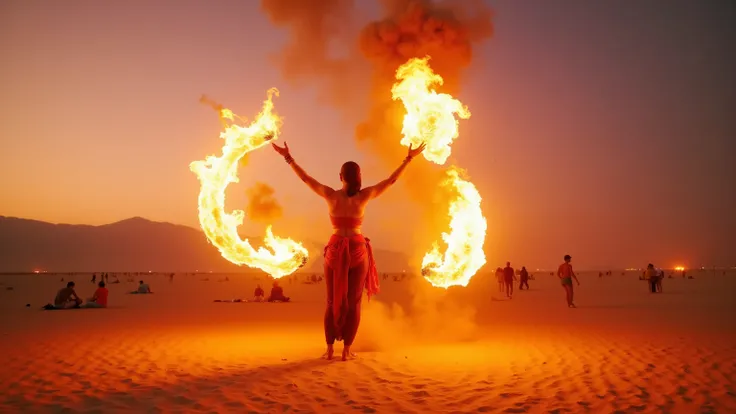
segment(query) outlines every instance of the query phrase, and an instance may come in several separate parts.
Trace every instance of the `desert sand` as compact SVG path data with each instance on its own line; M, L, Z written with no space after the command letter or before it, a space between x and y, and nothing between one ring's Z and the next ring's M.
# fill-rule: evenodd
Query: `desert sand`
M576 288L577 309L568 309L556 278L537 272L529 291L516 292L511 300L502 297L490 275L478 274L467 288L435 289L420 278L400 282L382 281L382 294L363 305L363 320L354 349L360 355L356 361L327 361L319 358L324 350L322 327L324 284L281 281L294 303L214 303L214 299L250 298L257 282L270 287L266 276L229 275L229 282L219 282L223 275L177 275L172 284L165 275L145 276L155 295L128 295L136 283L110 284L110 308L56 311L40 310L68 280L76 280L78 293L87 298L95 291L89 275L66 276L45 274L0 276L0 411L31 413L60 412L378 412L385 413L468 412L611 412L736 413L736 272L691 271L694 279L664 279L664 293L651 295L636 273L599 277L597 272L580 275L582 285Z

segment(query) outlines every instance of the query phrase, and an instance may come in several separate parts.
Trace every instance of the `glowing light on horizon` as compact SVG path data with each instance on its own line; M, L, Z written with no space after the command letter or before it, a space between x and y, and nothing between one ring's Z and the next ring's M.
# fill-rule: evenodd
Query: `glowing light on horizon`
M433 86L443 84L442 76L434 73L428 63L430 57L411 59L397 69L396 76L397 81L392 88L393 100L401 100L406 110L403 121L401 145L415 147L425 143L424 159L444 166L451 153L451 144L459 135L458 119L468 119L471 114L466 106L449 94L437 93ZM441 234L446 248L442 254L438 241L434 243L430 251L426 253L422 261L422 274L433 286L447 288L451 286L467 286L470 280L486 262L483 246L487 228L487 223L480 207L481 197L475 186L464 175L464 171L452 165L446 172L446 176L441 185L453 194L449 208L450 232Z
M302 244L291 239L278 237L273 234L271 225L267 226L264 241L265 247L254 248L247 239L241 239L238 233L238 228L243 222L245 214L242 210L234 210L231 214L225 213L225 191L228 185L239 181L237 174L240 160L248 153L267 145L278 137L282 121L280 117L273 112L273 96L278 94L278 89L272 88L267 93L267 97L262 110L248 126L236 125L235 120L245 121L226 108L217 108L224 128L219 137L225 140L220 157L208 156L205 160L192 162L189 169L197 175L201 185L198 201L200 224L209 242L216 246L223 257L232 263L260 269L275 278L287 276L306 264L308 256L307 250Z

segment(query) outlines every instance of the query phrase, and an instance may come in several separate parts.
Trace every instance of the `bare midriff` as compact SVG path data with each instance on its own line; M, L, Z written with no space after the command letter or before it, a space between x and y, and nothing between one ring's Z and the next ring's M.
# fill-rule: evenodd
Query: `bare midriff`
M330 218L334 229L333 234L344 237L348 237L361 234L362 217L337 217L331 215Z

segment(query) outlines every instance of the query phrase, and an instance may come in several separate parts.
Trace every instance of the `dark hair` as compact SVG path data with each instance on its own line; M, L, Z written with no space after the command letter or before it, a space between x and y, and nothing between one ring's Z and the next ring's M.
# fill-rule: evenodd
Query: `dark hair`
M71 281L67 283L67 287L71 287L75 286L75 282Z
M104 281L100 281L98 284L99 287L101 288L105 287L105 283Z
M139 284L143 284L144 283L141 279L139 282Z
M362 184L360 167L357 163L352 161L348 161L342 165L341 169L341 173L343 181L347 184L347 194L349 198L355 195L360 191Z
M571 256L569 255L565 255L564 258L565 262L566 261L571 259Z

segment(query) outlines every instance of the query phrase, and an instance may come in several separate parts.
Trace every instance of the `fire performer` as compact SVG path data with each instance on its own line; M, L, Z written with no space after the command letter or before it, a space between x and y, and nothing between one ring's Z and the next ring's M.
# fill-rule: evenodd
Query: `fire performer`
M334 354L334 341L344 341L342 356L343 361L355 356L350 350L358 330L362 295L365 288L369 298L379 292L379 282L371 247L370 240L362 235L361 229L365 208L368 202L382 194L395 183L413 158L421 154L425 147L425 143L415 148L409 147L407 156L399 167L386 179L373 186L360 189L362 184L360 166L352 161L343 164L339 175L342 185L341 189L335 190L319 182L304 171L294 160L290 154L288 146L285 142L283 147L273 144L274 150L282 156L301 180L313 191L327 201L329 214L334 231L324 251L324 268L327 290L327 307L324 319L324 327L327 346L325 358L332 359Z

